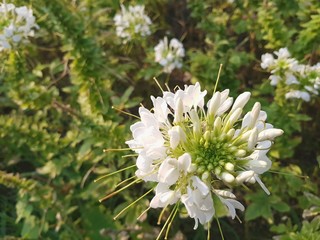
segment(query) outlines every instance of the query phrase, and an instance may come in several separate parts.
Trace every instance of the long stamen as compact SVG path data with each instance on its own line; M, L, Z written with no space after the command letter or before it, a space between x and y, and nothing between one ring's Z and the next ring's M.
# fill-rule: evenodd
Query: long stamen
M158 81L154 76L153 79L156 83L162 92L164 92L163 88L161 86Z
M141 181L143 181L139 178L135 180L126 186L116 191L115 191L100 199L99 202L101 202L117 194L127 188L134 184L139 182Z
M162 235L163 232L166 227L171 219L173 215L176 210L178 204L176 204L174 208L171 212L168 218L162 228L156 240L159 240L161 235Z
M113 219L115 220L124 212L129 208L132 206L147 195L152 191L153 191L153 188L151 189L140 197L126 207L119 212Z
M165 85L168 91L171 92L171 91L167 83L165 83Z
M160 225L161 223L161 219L164 213L168 206L167 204L162 210L158 218L157 224Z
M291 173L287 173L273 170L269 170L269 172L288 176L293 176L305 179L309 179L309 176L304 176L296 174Z
M222 240L224 240L224 237L221 226L220 227L220 223L217 217L216 219L218 226L219 230Z
M208 225L207 236L207 240L210 240L210 230L211 224L209 220Z
M96 182L100 181L100 180L108 177L121 172L127 170L136 166L137 165L132 165L128 167L127 167L111 173L98 178L93 181Z
M240 218L239 218L237 214L236 217L240 224L242 224L242 222Z
M178 211L178 205L180 204L177 204L175 208L175 211L167 227L167 228L164 239L167 240L167 237L169 233L169 231L171 227L173 221Z
M112 109L114 109L120 112L129 116L134 117L140 120L140 117L137 116L128 112L126 112L120 109L113 106L112 105Z
M138 217L137 220L138 220L149 210L150 210L151 207L150 206L142 212Z
M103 152L113 152L122 151L131 150L131 148L120 148L116 149L118 148L112 149L114 148L111 148L107 149L103 149Z
M122 158L132 157L136 157L140 155L137 154L130 154L122 156Z
M122 181L115 186L115 188L116 188L125 183L137 177L135 175L131 177Z
M214 89L214 94L216 92L217 86L219 81L222 68L223 64L220 64L220 65L217 78Z

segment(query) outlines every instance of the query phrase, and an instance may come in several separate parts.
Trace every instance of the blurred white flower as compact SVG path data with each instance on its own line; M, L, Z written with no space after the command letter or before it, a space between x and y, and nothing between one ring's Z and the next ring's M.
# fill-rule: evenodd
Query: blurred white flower
M151 19L144 13L144 6L140 5L133 6L129 6L128 9L125 6L121 5L121 13L115 15L114 20L116 28L116 32L117 36L121 38L123 43L127 43L127 42L140 37L144 37L150 35L151 33L150 27L152 23Z
M291 57L290 53L287 48L282 48L278 50L280 51L275 51L273 55L269 53L263 54L261 57L261 67L265 69L271 73L269 77L271 86L276 86L282 88L282 90L278 92L283 93L285 99L291 99L293 98L300 99L307 102L310 101L312 95L319 95L320 83L320 63L313 66L301 64L299 64L297 60ZM274 54L276 57L275 59Z
M35 22L35 18L33 15L33 11L25 6L21 7L17 7L13 4L0 3L0 23L3 27L0 33L0 51L7 49L11 49L17 46L21 42L27 42L28 36L34 36L34 30L39 28Z
M250 93L246 92L239 95L233 103L233 98L229 97L229 90L214 93L212 97L206 104L208 111L204 107L204 98L207 92L201 90L200 84L196 83L174 92L163 92L163 97L151 97L153 105L151 112L142 106L139 110L140 121L130 127L134 138L126 143L139 155L136 162L137 169L136 176L141 180L156 182L155 195L150 204L150 208L164 208L174 204L174 211L178 211L181 201L189 216L195 220L194 228L198 227L199 221L201 225L210 222L215 214L215 204L213 199L217 199L225 208L225 213L235 219L237 209L244 211L243 205L236 200L236 196L226 188L247 183L251 184L257 182L268 195L268 190L261 180L259 176L271 168L271 160L267 157L267 153L271 147L275 138L281 135L283 131L275 128L270 124L266 123L267 115L261 108L260 103L255 103L252 109L241 118L242 112L250 97Z
M305 91L293 90L285 94L286 99L294 98L301 99L307 102L309 102L311 97L310 98L310 94L307 92Z
M185 51L181 42L174 38L170 40L169 44L166 36L163 40L160 40L159 44L154 48L155 54L155 62L158 62L162 67L163 65L163 71L167 73L171 73L175 68L181 68L182 66L182 59L185 55Z
M262 63L261 61L261 66L264 70L265 69L273 65L274 63L274 58L272 54L268 53L264 54L261 57Z

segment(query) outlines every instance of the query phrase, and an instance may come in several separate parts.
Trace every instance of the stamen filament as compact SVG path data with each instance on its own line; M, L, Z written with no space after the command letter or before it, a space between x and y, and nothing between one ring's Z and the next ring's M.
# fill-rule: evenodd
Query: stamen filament
M138 181L143 181L139 178L135 180L126 186L118 190L111 193L99 200L99 202L101 202L117 194L127 188L134 184L140 182Z
M178 211L178 209L179 203L178 203L175 208L174 214L173 215L167 227L167 228L164 239L167 240L167 237L169 233L169 231L171 227L173 221Z
M132 157L136 157L140 155L137 154L130 154L122 156L122 158Z
M111 148L107 149L103 149L103 152L111 152L124 151L128 150L128 151L133 149L129 148L117 148L119 149L115 148L113 149Z
M156 240L159 240L161 235L162 235L163 232L166 227L171 219L173 215L176 210L178 204L176 204L174 208L171 212L168 218L162 228Z
M127 167L111 173L98 178L93 181L96 182L100 181L100 180L108 177L121 172L127 170L136 166L137 165L132 165L128 167Z
M137 220L138 220L149 210L150 210L151 207L150 206L142 212L138 217Z
M158 81L154 76L153 79L156 83L162 92L164 92L163 88L161 86Z
M242 225L242 222L240 218L239 218L237 214L236 217L240 224L241 223Z
M137 116L128 112L126 112L120 109L113 106L112 105L112 109L114 109L122 113L132 117L136 118L140 120L140 117Z
M160 225L161 223L161 219L164 213L168 206L167 204L162 210L158 218L157 224Z
M217 78L214 89L214 94L216 92L217 86L219 81L222 68L223 64L220 64L220 65Z
M135 175L131 177L122 181L115 186L115 188L116 188L125 183L137 177Z
M305 179L309 179L309 176L304 176L291 173L287 173L273 170L269 170L269 172L283 175L292 176L293 176Z
M119 212L113 219L115 220L124 212L129 208L132 206L147 195L154 190L152 189L154 188L151 189L140 197L126 207Z
M218 226L219 230L222 240L224 240L224 237L221 226L220 227L220 223L217 217L216 219Z

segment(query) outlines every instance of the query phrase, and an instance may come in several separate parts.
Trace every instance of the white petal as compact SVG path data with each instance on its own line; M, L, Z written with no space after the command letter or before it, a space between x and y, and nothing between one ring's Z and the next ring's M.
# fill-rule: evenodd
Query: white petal
M225 101L224 101L222 105L218 108L216 115L219 116L220 116L226 112L231 106L233 102L233 98L231 97L230 97Z
M242 183L249 180L254 176L255 172L252 170L248 170L250 171L244 171L239 174L236 178L236 180L238 183Z
M257 174L254 176L254 177L259 184L266 193L266 194L270 195L270 192L266 187Z
M233 198L237 198L236 197L232 192L224 190L214 190L215 193L223 197Z
M237 109L237 108L241 108L242 109L246 104L249 101L251 94L250 92L245 92L241 94L240 94L235 101L232 108L230 112L231 113Z
M199 177L195 176L192 176L191 178L193 182L193 186L198 189L199 189L199 190L203 195L207 195L208 194L210 190L206 184L202 181L201 181Z
M191 164L191 157L189 153L185 153L179 157L178 160L178 167L179 171L182 171L186 173L190 170Z
M273 129L267 129L260 132L258 136L258 141L273 140L274 138L279 136L283 134L284 132L283 130L279 129L271 128Z
M220 106L220 102L221 96L220 92L216 92L208 102L207 107L208 105L208 115L210 115L214 116L216 113L216 112Z
M248 150L252 150L255 146L257 144L258 136L258 132L257 128L254 128L251 133L248 140L248 147L247 145Z

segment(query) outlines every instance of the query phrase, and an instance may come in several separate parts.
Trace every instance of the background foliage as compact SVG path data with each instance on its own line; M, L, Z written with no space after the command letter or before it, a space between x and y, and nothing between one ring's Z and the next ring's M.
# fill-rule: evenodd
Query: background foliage
M166 81L171 88L199 81L209 92L213 90L220 63L224 65L218 89L229 88L233 95L246 90L252 91L253 98L249 108L257 99L268 113L269 121L286 132L279 138L270 154L273 161L272 171L262 177L272 194L268 196L258 187L237 194L247 208L244 214L238 213L242 223L225 218L220 219L225 239L319 239L320 231L319 165L320 161L320 98L315 98L309 103L294 101L278 101L267 79L269 74L260 69L260 56L286 46L295 58L304 63L314 64L320 61L320 2L316 0L267 0L204 1L186 0L171 1L167 0L123 1L124 5L140 3L146 5L146 12L153 22L153 35L124 45L115 34L113 17L120 9L120 2L116 0L18 0L10 1L18 6L26 5L32 8L40 28L29 44L9 53L0 52L0 209L0 237L7 239L154 239L161 227L156 224L157 210L150 211L143 222L135 220L148 204L143 200L117 221L113 221L113 216L129 203L145 192L143 185L136 185L100 205L98 199L111 192L122 179L133 174L133 169L95 183L93 179L135 163L134 157L122 157L131 152L102 152L106 148L123 148L130 137L129 126L136 120L113 110L111 106L136 114L139 103L148 106L151 101L146 96L161 94L152 78L156 77L163 86ZM154 62L153 48L165 35L179 39L183 42L186 52L183 68L168 75L161 72L161 66ZM205 229L192 230L193 221L182 216L172 226L171 238L182 239L205 239ZM213 221L212 234L213 239L221 238L217 226Z

